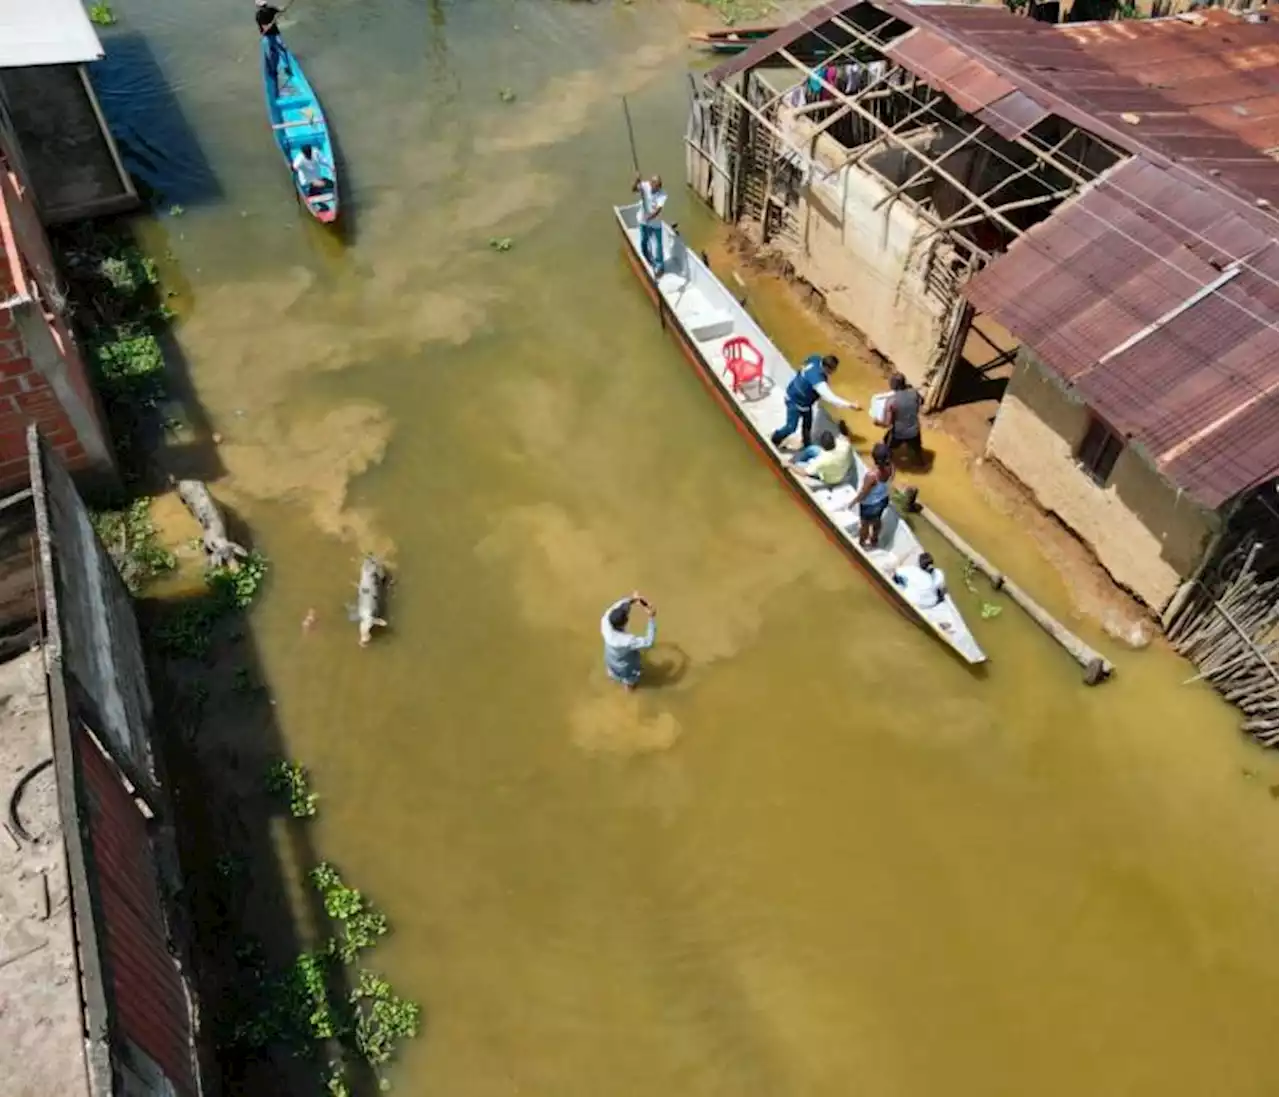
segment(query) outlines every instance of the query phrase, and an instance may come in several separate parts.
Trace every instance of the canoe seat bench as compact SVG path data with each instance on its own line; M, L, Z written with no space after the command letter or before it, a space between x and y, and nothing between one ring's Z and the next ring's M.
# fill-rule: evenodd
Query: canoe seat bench
M684 290L677 310L680 317L693 339L700 343L704 343L726 338L732 334L734 329L734 320L731 314L715 307L692 285Z

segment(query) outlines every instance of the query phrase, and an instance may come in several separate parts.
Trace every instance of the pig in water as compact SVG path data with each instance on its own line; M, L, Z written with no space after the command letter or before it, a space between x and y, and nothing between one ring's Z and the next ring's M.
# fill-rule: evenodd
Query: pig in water
M359 580L355 617L359 627L359 646L367 646L371 640L372 632L375 627L387 627L387 622L379 616L384 586L388 578L384 566L373 556L368 554L362 561Z

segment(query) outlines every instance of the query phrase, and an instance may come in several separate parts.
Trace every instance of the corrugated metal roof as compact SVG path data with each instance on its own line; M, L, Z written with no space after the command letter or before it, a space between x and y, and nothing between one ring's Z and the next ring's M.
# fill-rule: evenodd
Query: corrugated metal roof
M80 729L74 733L88 801L86 820L92 854L92 867L101 906L103 942L115 1023L120 1033L142 1049L163 1071L179 1094L195 1094L191 1060L191 1023L178 971L168 948L150 840L143 817L112 766L92 738Z
M1106 423L1141 445L1166 475L1211 509L1277 474L1280 425L1276 396L1279 371L1276 331L1280 256L1273 219L1226 205L1193 177L1136 158L1116 167L1094 186L1031 231L967 284L964 293L978 311L992 315L1073 388ZM1213 284L1242 256L1246 264L1236 276L1170 318L1172 312ZM1156 324L1156 328L1117 354L1127 341Z
M712 71L708 78L713 82L763 62L779 50L819 28L835 14L866 24L859 7L884 14L915 30L897 39L885 53L1010 139L1052 113L1133 153L1147 154L1149 159L1187 162L1249 200L1262 197L1275 206L1280 198L1275 156L1279 57L1277 23L1251 24L1226 11L1213 10L1167 19L1052 25L1012 15L1003 9L947 4L916 5L897 0L877 0L873 3L828 3ZM828 25L821 33L842 44L848 35ZM1004 82L1010 89L1003 98L987 99ZM1124 115L1138 115L1134 125Z
M80 0L0 0L0 68L15 68L32 66L89 62L104 57L103 48Z

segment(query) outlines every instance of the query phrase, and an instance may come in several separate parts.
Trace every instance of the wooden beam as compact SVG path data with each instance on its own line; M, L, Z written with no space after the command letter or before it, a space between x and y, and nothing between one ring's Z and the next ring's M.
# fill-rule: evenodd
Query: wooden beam
M1068 178L1082 186L1087 184L1089 180L1067 167L1055 158L1050 159L1048 154L1032 142L1024 135L1019 135L1010 142L1030 151L1040 159L1049 163ZM884 49L892 43L879 40L851 24L839 16L833 16L829 21L866 46L882 53ZM1061 145L1052 152L1060 151Z
M850 104L854 111L882 130L889 141L926 164L931 164L933 172L948 182L962 194L973 194L961 181L935 161L890 130L877 118L864 108L854 103L827 82L824 77L818 76L819 83L840 100ZM1006 227L1014 235L1021 235L1018 227L993 210L985 203L973 196L974 203L991 213L992 219ZM785 48L777 52L799 69L801 63ZM962 144L972 138L985 127L971 132ZM953 154L958 146L948 150L947 155Z
M876 203L872 210L878 210L915 184L920 179L935 170L936 164L922 156L926 165L904 182L896 186ZM949 156L963 148L973 140L975 140L979 130L972 131L965 139L948 149L945 156ZM960 187L962 191L966 188Z
M1002 213L1035 206L1056 199L1060 200L1071 196L1077 192L1073 186L1059 191L1003 204L991 208L995 211ZM932 234L968 226L989 219L987 212L966 217L962 216L968 209L975 208L975 203L969 203L956 214L934 227L925 239Z
M734 100L753 116L758 124L773 133L788 148L794 152L803 165L807 167L810 173L817 174L821 172L821 165L816 163L811 155L791 143L786 135L771 121L760 113L756 107L745 99L742 94L725 83L720 85L727 96ZM963 237L955 237L952 242L969 253L984 259L989 258L989 254L971 241ZM909 198L904 198L919 217L931 226L937 223L938 218L931 211ZM889 181L880 176L887 186ZM745 131L740 126L740 133Z
M859 166L882 143L887 139L881 134L852 154L842 166ZM916 120L921 114L933 109L936 104L942 97L938 96L931 100L923 107L913 112L889 128L888 132L900 135L905 134L908 124Z

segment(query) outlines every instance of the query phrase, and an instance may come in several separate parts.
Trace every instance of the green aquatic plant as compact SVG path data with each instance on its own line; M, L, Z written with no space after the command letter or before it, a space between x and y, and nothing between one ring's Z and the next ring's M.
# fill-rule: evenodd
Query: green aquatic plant
M180 217L186 212L183 206L179 204L174 204L169 207L168 212L169 216L175 218Z
M111 6L102 0L98 0L89 7L88 12L90 21L96 25L103 26L109 26L117 23L117 18Z
M123 581L132 594L139 594L148 583L158 576L171 571L177 566L176 557L159 542L151 514L151 499L141 498L120 510L94 512L91 516L92 525L100 540L112 558Z
M235 568L227 567L210 568L206 573L206 582L215 599L228 609L245 609L254 601L266 577L268 570L267 560L262 554L254 551Z
M349 999L355 1018L354 1040L356 1048L365 1060L376 1067L389 1062L399 1041L417 1036L421 1017L421 1009L417 1004L406 1000L397 995L386 980L366 970L361 970L357 986L351 991Z
M506 103L510 103L515 101L517 96L514 90L508 87L499 88L498 96L501 102Z
M269 766L265 776L265 783L267 791L272 794L287 799L287 803L292 816L299 819L312 817L316 814L318 797L310 788L306 769L299 763L281 760Z
M505 252L511 250L513 243L512 237L495 237L489 239L489 247L494 250L500 252Z
M348 886L334 867L326 861L311 870L308 875L313 886L320 892L326 913L338 931L331 944L332 953L344 963L351 963L361 951L371 946L389 931L386 916L370 905L359 890Z

